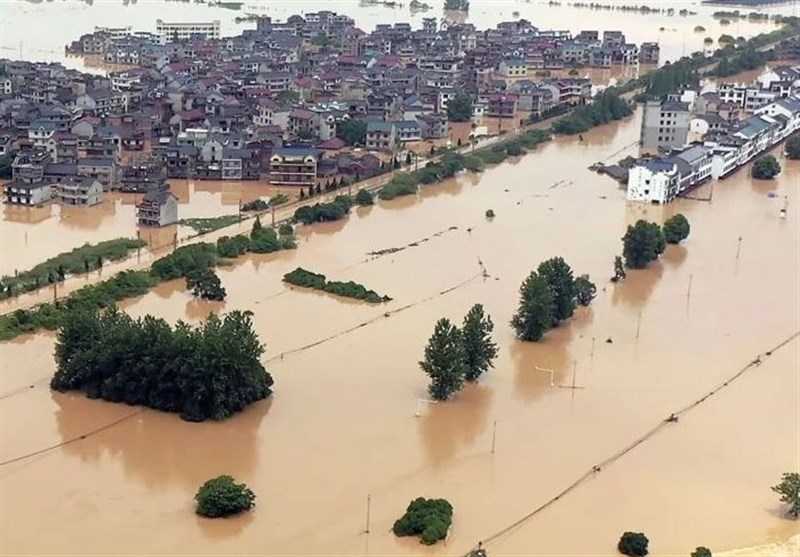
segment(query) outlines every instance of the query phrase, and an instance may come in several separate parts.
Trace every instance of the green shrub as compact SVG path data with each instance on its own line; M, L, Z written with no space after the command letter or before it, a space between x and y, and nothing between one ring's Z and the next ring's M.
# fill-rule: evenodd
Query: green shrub
M326 222L339 220L343 218L348 214L353 202L350 196L344 195L335 197L334 201L327 203L318 203L312 206L306 206L298 208L295 212L294 217L294 221L306 224L310 224L316 222Z
M618 543L618 548L619 552L630 557L644 557L649 553L648 548L649 539L642 533L625 532L621 537Z
M190 227L199 234L205 234L231 225L241 221L239 215L225 215L220 217L184 219L180 220L178 224L184 225Z
M446 538L448 530L452 522L453 509L451 504L443 499L427 499L420 497L410 502L404 515L393 524L393 533L398 537L407 536L420 536L420 542L426 545L433 545L438 541Z
M666 242L672 244L677 244L689 236L690 230L690 224L683 214L678 213L666 220L663 226L663 231Z
M209 268L215 265L217 258L217 253L215 245L203 242L181 247L166 256L155 261L152 266L150 272L152 276L161 281L184 277L191 271Z
M204 269L190 272L186 277L186 285L192 292L193 296L206 300L220 301L225 299L226 295L226 291L221 285L220 279L212 269Z
M488 209L485 213L486 218L490 218L490 219L495 217L495 213L492 209Z
M226 475L222 475L207 481L201 486L195 496L197 514L205 517L212 518L224 517L240 513L251 509L255 504L255 494L244 484L237 484L233 478Z
M216 245L217 253L220 257L229 258L235 258L250 251L251 245L251 241L249 237L243 234L240 234L232 237L224 236L218 239Z
M244 212L261 211L267 210L270 206L269 204L261 199L256 199L256 200L242 204L240 209Z
M370 206L374 204L374 197L370 190L362 189L358 191L355 197L355 203L360 206Z

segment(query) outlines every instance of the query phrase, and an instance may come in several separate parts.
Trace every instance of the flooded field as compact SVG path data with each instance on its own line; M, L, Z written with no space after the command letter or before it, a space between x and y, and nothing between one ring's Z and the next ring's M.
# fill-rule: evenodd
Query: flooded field
M642 111L633 118L584 133L584 141L561 137L528 155L484 172L422 189L419 195L354 210L346 221L300 229L298 251L249 256L218 272L229 294L224 304L193 301L179 280L123 305L132 314L198 321L210 311L249 310L267 349L265 361L276 382L275 396L222 423L192 424L166 414L49 391L54 338L42 334L3 344L0 369L0 491L0 554L316 554L357 555L459 554L508 527L677 410L701 398L754 359L798 331L800 243L797 215L800 163L787 161L778 180L754 183L744 170L713 186L712 202L684 200L665 208L626 204L624 192L612 181L585 170L591 163L635 150ZM625 529L647 533L653 555L685 555L701 544L716 551L784 541L797 533L798 524L781 518L781 507L770 489L783 472L799 469L800 427L794 418L800 401L800 341L796 337L749 372L528 521L486 544L491 555L608 555ZM413 415L428 383L416 364L437 318L460 320L473 303L482 303L493 319L500 352L495 369L447 403L422 406L420 418ZM541 260L562 255L577 273L590 273L600 290L594 304L538 343L516 342L508 323L517 305L519 284ZM614 286L607 281L626 226L642 216L659 221L678 211L688 215L693 232L683 246L669 246L661 261ZM411 498L422 496L447 497L455 507L454 524L446 543L430 548L388 532ZM202 481L225 472L247 483L258 495L256 511L240 518L214 522L194 516L191 498ZM299 265L338 280L355 280L395 300L377 307L283 286L281 276ZM417 246L374 259L366 253L426 239ZM16 463L10 460L61 443L65 446ZM789 218L777 218L784 194L789 197ZM367 495L371 496L370 534L364 534ZM534 366L555 369L554 386ZM488 222L483 213L491 207L498 217ZM479 258L491 276L482 278ZM708 185L697 196L711 195Z
M71 67L102 73L105 69L94 62L67 56L63 49L82 34L92 32L95 26L117 27L132 26L134 30L154 31L157 17L167 21L184 21L189 8L195 21L220 20L223 37L238 34L242 29L256 27L253 23L237 23L236 18L249 14L266 15L283 20L296 13L325 9L352 16L363 30L371 31L377 23L408 22L420 28L424 17L444 17L443 0L427 0L433 9L426 11L409 10L409 3L401 2L396 9L378 5L365 5L357 0L304 0L293 2L281 0L247 0L240 11L215 6L164 0L68 0L57 2L43 2L32 0L3 0L0 4L0 57L13 57L18 59L60 61ZM773 24L743 20L724 25L710 16L721 7L677 0L655 0L648 5L678 10L687 9L697 13L685 17L576 8L567 1L553 6L544 1L490 0L472 0L470 12L463 19L481 28L517 18L524 18L543 29L566 29L575 32L588 28L622 30L630 42L658 41L661 47L661 63L704 49L703 40L707 35L716 40L723 33L747 37L773 29ZM757 9L772 14L797 15L797 3ZM614 4L636 5L649 4L638 0L614 0ZM693 31L699 25L705 28L704 32Z
M194 230L183 225L160 230L137 226L135 205L141 200L142 195L106 191L102 204L91 207L63 207L55 202L41 207L26 207L4 203L0 208L0 275L13 274L14 270L25 270L49 258L85 244L122 237L136 238L137 234L155 248L170 244L176 232L179 239L194 234ZM271 194L269 188L261 182L229 182L170 180L170 188L179 200L178 215L180 219L210 217L237 214L240 202L245 203Z

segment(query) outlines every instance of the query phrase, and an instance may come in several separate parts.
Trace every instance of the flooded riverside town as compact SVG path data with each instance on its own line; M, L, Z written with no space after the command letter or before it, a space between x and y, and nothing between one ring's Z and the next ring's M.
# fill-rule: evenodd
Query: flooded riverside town
M449 555L779 557L800 555L800 8L798 2L551 2L493 0L234 2L143 0L0 0L0 476L0 555Z

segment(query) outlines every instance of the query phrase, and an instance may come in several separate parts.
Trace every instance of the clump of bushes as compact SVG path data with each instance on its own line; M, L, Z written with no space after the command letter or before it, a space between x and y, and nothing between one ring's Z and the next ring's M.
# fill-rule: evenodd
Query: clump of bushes
M294 221L306 224L310 224L316 222L324 222L340 220L346 216L353 204L352 197L345 195L341 195L335 197L334 201L327 203L318 203L312 206L306 206L298 208L295 212L294 217Z
M662 228L666 242L670 244L677 244L689 236L691 226L683 214L678 213L665 221Z
M224 216L205 218L181 219L178 224L184 225L192 228L199 234L205 234L234 224L240 221L242 219L237 215L224 215Z
M618 548L619 552L630 557L644 557L649 553L648 548L649 539L642 533L625 532L621 537L618 543Z
M196 328L180 321L174 328L164 320L150 316L136 320L114 307L102 312L76 311L67 313L59 330L55 353L57 369L49 385L57 391L82 390L88 397L145 406L162 411L176 413L188 421L221 420L270 395L273 379L260 362L264 349L253 329L250 314L234 311L221 318L213 314Z
M256 200L242 204L240 209L244 212L263 211L269 209L269 204L265 201L261 199L256 199Z
M213 267L217 260L217 251L215 245L205 242L182 246L166 256L155 261L151 267L150 274L159 281L163 281L185 277L189 272Z
M191 290L193 296L206 300L217 301L221 301L225 299L226 295L226 290L222 287L220 279L214 271L210 268L201 270L193 271L187 274L186 279L187 288Z
M361 300L371 303L380 303L392 300L387 296L382 296L358 283L351 281L345 282L331 281L327 281L325 275L311 272L302 268L298 268L284 275L283 280L288 283L298 286L316 289L331 293L337 295Z
M752 177L756 179L767 180L775 178L781 171L780 165L776 158L772 155L768 154L757 159L753 165L751 173Z
M379 190L378 197L383 200L390 200L400 196L409 195L414 195L417 191L417 181L411 173L397 175L388 183Z
M491 219L495 217L495 213L492 209L488 209L485 213L485 217Z
M360 189L355 197L355 203L360 206L370 206L374 204L374 198L373 194L369 191L365 189Z
M426 499L420 496L409 504L404 515L393 524L393 532L397 537L408 536L420 536L420 542L426 545L433 545L438 541L446 538L448 530L452 522L453 507L446 499Z
M237 484L231 476L221 475L206 482L201 486L195 496L197 514L205 517L212 518L226 517L249 510L255 505L255 494L244 484Z

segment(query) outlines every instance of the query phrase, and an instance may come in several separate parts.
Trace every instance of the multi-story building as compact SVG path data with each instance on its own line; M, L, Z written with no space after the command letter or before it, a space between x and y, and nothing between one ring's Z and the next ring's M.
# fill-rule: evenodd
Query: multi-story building
M153 227L162 227L177 223L178 219L178 198L167 189L155 189L147 191L142 200L136 207L137 221L140 226Z
M105 192L117 188L116 163L113 158L86 158L78 160L77 176L92 177L101 183Z
M396 129L395 125L391 122L368 122L367 126L365 146L368 150L383 151L395 151L397 140Z
M50 200L52 195L52 188L49 181L45 180L44 168L49 160L49 155L42 151L33 151L18 154L12 164L12 181L7 184L4 189L4 199L5 203L33 206L42 204Z
M216 20L209 22L177 22L169 23L158 19L156 22L156 33L163 44L174 42L182 41L196 37L200 37L209 40L218 40L221 38L220 31L220 21Z
M686 103L670 101L662 103L652 101L645 104L640 137L640 144L643 149L650 152L655 152L660 149L668 149L683 148L687 142L690 124L690 110Z
M98 204L102 202L103 190L102 184L96 179L89 177L75 177L59 181L55 186L56 191L55 193L57 201L62 205L75 206L90 206Z
M269 180L272 185L306 186L315 186L317 177L317 168L319 155L317 149L292 147L274 148L270 161L270 171Z

